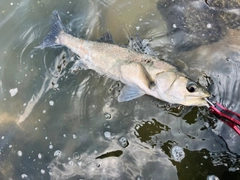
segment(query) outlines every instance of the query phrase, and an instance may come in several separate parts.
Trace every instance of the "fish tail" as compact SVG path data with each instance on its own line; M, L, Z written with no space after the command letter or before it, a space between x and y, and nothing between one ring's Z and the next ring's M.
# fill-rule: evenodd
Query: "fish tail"
M37 47L43 49L46 47L50 47L58 45L60 45L59 42L57 42L60 32L64 32L65 30L65 28L57 11L53 11L52 16L52 24L51 29L49 33L47 35L43 40L43 41L40 46Z

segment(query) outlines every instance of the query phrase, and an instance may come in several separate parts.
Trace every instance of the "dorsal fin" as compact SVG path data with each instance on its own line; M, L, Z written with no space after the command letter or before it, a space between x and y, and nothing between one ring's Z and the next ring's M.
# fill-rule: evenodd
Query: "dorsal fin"
M115 43L110 32L107 32L101 36L101 37L96 41L101 42L112 44L116 44Z
M158 54L154 53L154 52L151 48L149 44L149 41L146 39L143 40L137 35L132 37L129 40L128 44L128 48L136 52L143 54L147 54L152 56L156 56Z

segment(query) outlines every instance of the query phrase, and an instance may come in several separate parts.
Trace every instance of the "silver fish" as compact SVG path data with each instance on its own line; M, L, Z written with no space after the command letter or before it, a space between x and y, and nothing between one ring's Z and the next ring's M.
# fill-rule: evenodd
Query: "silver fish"
M188 78L182 73L178 72L175 67L163 61L161 61L156 57L129 50L114 44L95 42L74 37L66 32L59 15L55 10L53 13L53 22L51 31L45 38L39 47L41 48L50 47L58 45L66 46L68 48L73 52L80 56L82 63L85 68L94 70L100 74L121 82L125 84L119 95L118 100L119 102L128 101L137 98L146 94L167 102L177 104L181 104L187 106L208 106L208 105L204 98L211 96L206 89Z

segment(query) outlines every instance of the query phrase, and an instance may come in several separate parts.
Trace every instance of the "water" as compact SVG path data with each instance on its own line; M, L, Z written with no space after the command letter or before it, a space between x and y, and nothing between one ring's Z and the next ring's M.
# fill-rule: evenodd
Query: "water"
M159 57L175 65L194 79L207 86L210 77L210 90L218 101L234 111L240 112L239 95L239 38L238 21L230 22L231 18L239 19L239 7L237 1L231 1L234 5L228 4L226 8L221 3L217 4L212 1L207 1L208 5L203 1L152 1L147 3L143 0L117 1L112 0L86 1L68 1L59 3L59 1L20 1L1 1L0 14L0 40L1 44L0 79L0 179L172 179L239 179L240 160L239 137L235 132L212 116L206 108L188 107L180 107L156 100L151 97L145 96L129 102L117 103L117 92L122 88L122 84L101 76L91 70L81 70L71 71L74 57L72 53L65 48L57 48L42 50L33 48L38 46L50 28L52 11L58 10L70 33L78 37L95 40L108 31L112 33L115 42L120 45L127 43L127 38L136 34L143 38L149 39L154 50L159 53ZM188 6L196 13L201 21L197 29L191 28L195 22L187 24L189 29L182 28L186 22L177 16L187 18ZM218 29L210 17L209 12L214 12L214 17L219 18L223 13L231 14L223 19L218 19ZM177 146L180 151L181 160L175 159L172 153ZM168 12L176 12L173 17ZM174 11L174 9L183 9L180 11ZM212 27L214 31L209 32Z

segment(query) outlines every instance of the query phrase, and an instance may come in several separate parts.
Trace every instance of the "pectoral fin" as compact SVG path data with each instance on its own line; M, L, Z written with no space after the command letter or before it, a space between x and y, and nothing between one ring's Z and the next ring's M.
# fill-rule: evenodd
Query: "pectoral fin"
M140 63L137 63L132 62L128 63L121 65L120 70L121 74L125 76L129 75L128 80L133 82L140 81L141 81L141 85L139 86L143 85L146 86L150 89L154 88L155 87L155 83L152 77L144 66ZM137 81L136 79L137 77Z
M121 102L127 101L135 99L144 95L145 93L137 87L133 87L125 85L121 91L119 97L118 96L118 101Z
M142 64L139 64L141 68L143 73L144 73L145 77L144 79L145 79L150 90L151 89L154 87L155 87L155 83L153 79L146 69Z

